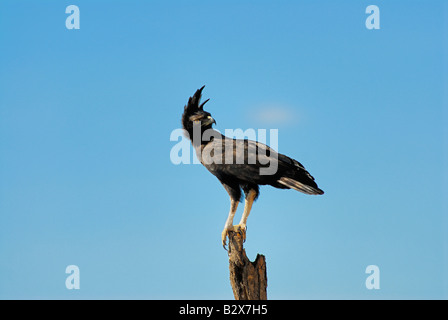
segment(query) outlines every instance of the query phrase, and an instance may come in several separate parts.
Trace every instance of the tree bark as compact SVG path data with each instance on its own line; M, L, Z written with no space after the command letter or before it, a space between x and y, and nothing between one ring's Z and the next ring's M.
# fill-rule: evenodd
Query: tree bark
M230 280L234 295L235 300L267 300L267 282L266 263L265 256L258 254L254 262L252 262L247 258L245 250L243 246L243 238L241 233L229 231L229 260Z

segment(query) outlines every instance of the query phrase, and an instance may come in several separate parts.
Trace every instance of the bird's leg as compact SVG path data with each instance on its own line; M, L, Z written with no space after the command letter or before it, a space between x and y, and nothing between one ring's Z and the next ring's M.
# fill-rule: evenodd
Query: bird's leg
M222 243L225 250L226 248L226 239L229 231L233 231L233 219L237 210L239 202L231 198L230 200L231 202L230 211L224 227L224 229L222 233Z
M242 232L243 239L245 242L246 238L246 226L247 220L251 210L252 206L257 194L255 190L250 190L247 194L245 200L245 204L244 211L239 224L233 227L235 231L238 230L238 232Z

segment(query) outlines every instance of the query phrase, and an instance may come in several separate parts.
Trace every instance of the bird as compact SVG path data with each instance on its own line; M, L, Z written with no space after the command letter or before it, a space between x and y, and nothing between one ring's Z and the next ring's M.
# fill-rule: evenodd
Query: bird
M230 210L221 235L222 246L226 249L226 241L231 231L240 233L244 241L246 240L247 220L253 205L260 193L260 186L267 185L280 189L292 189L310 195L323 195L324 191L319 188L313 177L300 162L276 151L265 144L253 140L229 138L212 128L217 123L210 113L204 110L204 106L210 99L201 102L202 93L204 85L189 98L182 115L181 121L185 136L189 138L195 150L196 155L201 164L220 181L230 198ZM242 199L244 193L244 210L239 225L233 225L233 220ZM269 168L276 169L269 172Z

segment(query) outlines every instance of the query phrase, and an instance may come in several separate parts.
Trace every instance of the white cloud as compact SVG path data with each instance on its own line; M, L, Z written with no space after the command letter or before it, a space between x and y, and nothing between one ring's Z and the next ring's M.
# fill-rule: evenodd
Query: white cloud
M290 107L280 104L273 103L269 104L265 104L258 107L252 109L250 115L253 119L254 117L257 122L268 125L287 125L297 123L299 119L296 111Z

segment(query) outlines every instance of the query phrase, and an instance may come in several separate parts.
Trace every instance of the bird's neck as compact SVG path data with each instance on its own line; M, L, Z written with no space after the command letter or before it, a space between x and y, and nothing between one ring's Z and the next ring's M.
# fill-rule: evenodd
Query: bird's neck
M188 136L191 142L194 147L199 147L207 144L211 141L212 141L217 131L213 130L211 126L201 126L199 127L192 127L186 128L184 129L188 132Z

